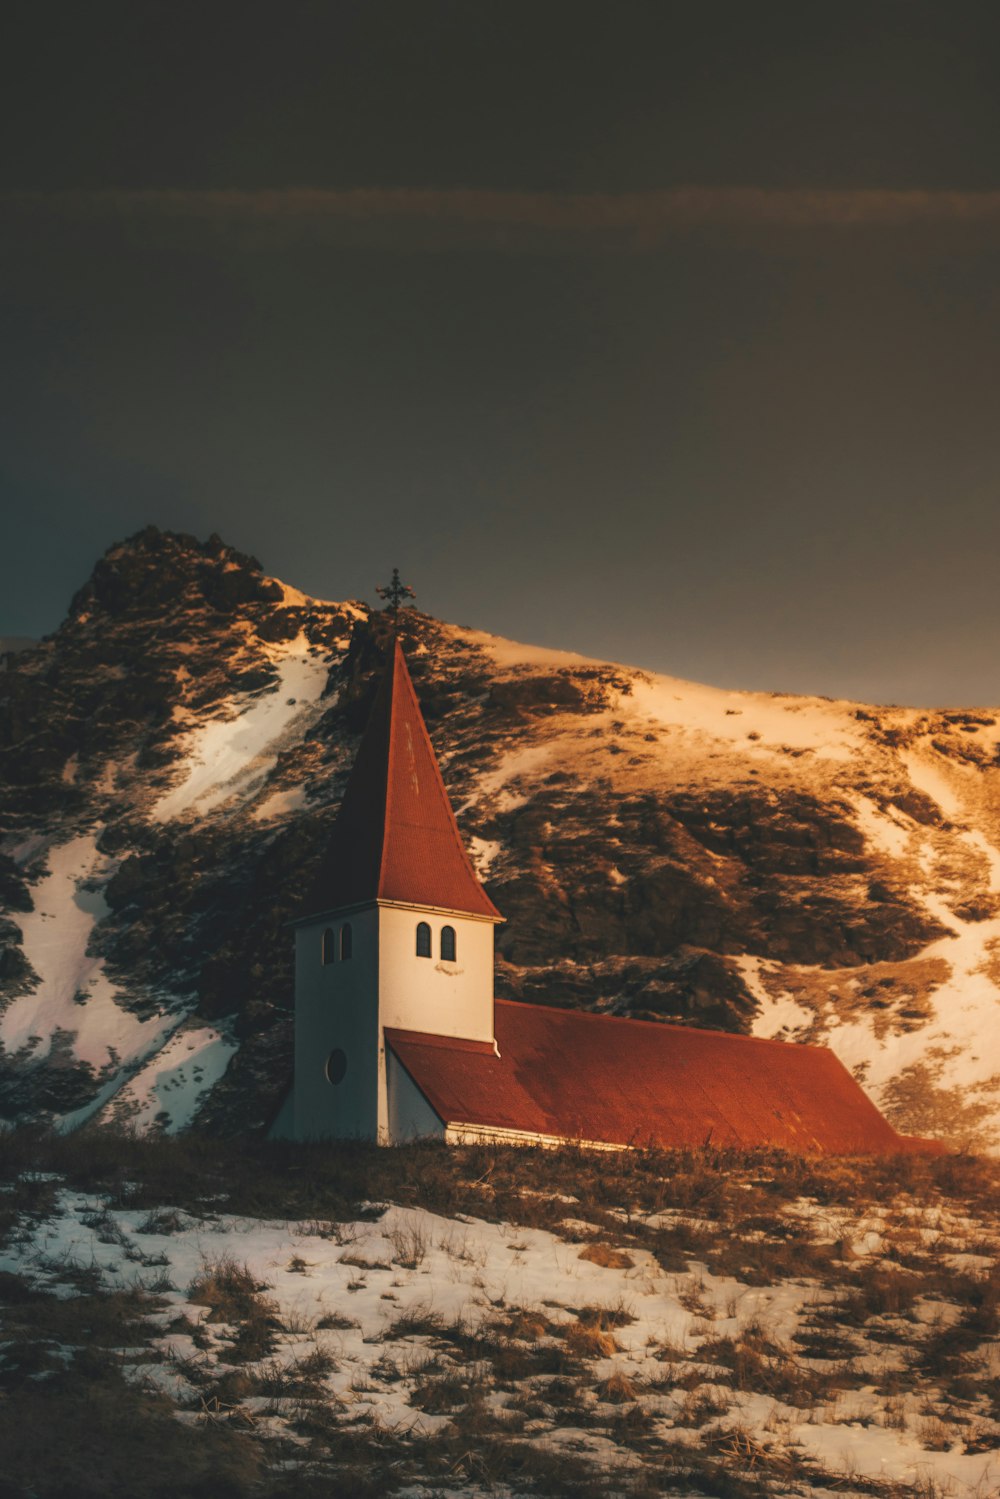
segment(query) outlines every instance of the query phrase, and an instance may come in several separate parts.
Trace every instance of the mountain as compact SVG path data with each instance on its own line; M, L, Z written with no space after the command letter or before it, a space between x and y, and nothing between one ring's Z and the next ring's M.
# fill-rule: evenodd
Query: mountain
M401 632L411 672L462 830L506 925L499 929L497 993L512 998L830 1044L902 1130L995 1149L1000 1139L1000 712L879 708L827 699L725 691L563 652L538 649L406 611ZM125 1119L174 1131L192 1123L224 1133L264 1129L288 1086L291 1049L291 921L313 879L375 689L386 641L386 619L356 602L319 602L264 574L258 562L224 545L149 528L106 552L54 636L10 658L0 681L0 987L0 1110L4 1119Z

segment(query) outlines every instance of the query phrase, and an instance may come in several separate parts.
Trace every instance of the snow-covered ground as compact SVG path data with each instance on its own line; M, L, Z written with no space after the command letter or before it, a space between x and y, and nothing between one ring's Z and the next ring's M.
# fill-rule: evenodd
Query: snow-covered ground
M916 1348L958 1314L946 1300L917 1300L909 1348L898 1346L899 1319L878 1318L850 1332L854 1347L829 1391L809 1394L809 1381L834 1369L829 1352L814 1358L795 1346L795 1336L812 1327L825 1294L816 1280L789 1278L755 1286L692 1261L684 1272L665 1273L650 1252L632 1247L617 1256L588 1223L572 1242L538 1229L384 1205L361 1221L285 1223L221 1215L197 1219L185 1212L114 1209L90 1194L64 1190L54 1211L20 1235L0 1256L0 1268L70 1297L74 1274L84 1268L110 1289L156 1284L161 1334L129 1354L128 1377L168 1394L182 1420L202 1419L221 1388L258 1433L286 1434L302 1412L302 1390L292 1388L311 1369L309 1392L345 1426L430 1440L450 1423L450 1409L476 1397L509 1424L510 1440L537 1443L611 1469L663 1462L663 1451L698 1450L707 1437L740 1468L764 1472L812 1464L811 1475L779 1485L782 1493L882 1491L894 1483L915 1494L984 1499L1000 1486L996 1423L950 1420L948 1400L930 1379L918 1385L900 1376ZM954 1252L977 1227L942 1209L902 1209L902 1216L827 1208L801 1200L786 1211L816 1221L817 1237L845 1242L844 1254L904 1278L910 1273L882 1257L901 1222L913 1245L950 1241ZM275 1348L256 1364L234 1350L239 1327L218 1317L218 1286L228 1269L263 1290L277 1331ZM510 1382L489 1373L498 1346L513 1348L541 1371ZM744 1347L768 1351L755 1377L736 1378L726 1353ZM550 1375L564 1352L575 1369L556 1400ZM676 1228L683 1216L672 1209L647 1223ZM614 1425L629 1412L633 1436L623 1444ZM988 1264L981 1256L952 1252L955 1263ZM981 1354L1000 1369L997 1346ZM290 1394L276 1399L284 1373Z

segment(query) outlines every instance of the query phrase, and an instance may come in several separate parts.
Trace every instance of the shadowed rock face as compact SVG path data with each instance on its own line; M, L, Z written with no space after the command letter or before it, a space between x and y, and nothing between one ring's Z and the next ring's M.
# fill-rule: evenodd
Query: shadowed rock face
M817 700L718 692L608 664L522 648L408 611L400 629L412 675L460 824L507 924L498 931L498 992L512 998L737 1030L759 1029L783 993L796 992L796 1033L836 1043L838 1012L822 983L793 977L826 973L856 996L873 964L904 1010L908 963L978 923L987 947L999 905L988 858L1000 786L994 715L867 709ZM93 838L92 864L79 881L104 901L77 961L101 957L118 1007L136 1020L214 1029L238 1045L223 1079L198 1095L198 1120L218 1130L264 1127L289 1082L292 984L290 921L311 884L374 694L387 640L385 619L361 606L308 600L214 537L205 543L150 528L105 554L56 635L9 660L0 678L0 903L0 985L11 1026L33 993L67 987L68 957L57 973L29 928L52 853L73 838ZM5 1118L68 1113L106 1089L105 1114L137 1112L129 1081L150 1049L127 1056L117 1041L87 1063L79 1055L73 1018L91 1002L86 986L29 1045L9 1045L0 1063L0 1110ZM67 926L60 907L50 930Z

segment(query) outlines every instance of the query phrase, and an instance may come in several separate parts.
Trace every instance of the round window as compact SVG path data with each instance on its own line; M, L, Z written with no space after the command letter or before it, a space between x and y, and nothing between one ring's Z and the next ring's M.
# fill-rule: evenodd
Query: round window
M347 1060L346 1053L340 1048L332 1050L325 1065L325 1071L328 1081L335 1086L342 1081L346 1073L347 1067Z

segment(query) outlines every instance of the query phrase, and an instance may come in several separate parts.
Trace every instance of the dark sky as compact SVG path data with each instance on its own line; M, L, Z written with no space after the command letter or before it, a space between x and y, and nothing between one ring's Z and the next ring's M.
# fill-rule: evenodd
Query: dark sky
M0 494L3 500L0 634L39 634L54 628L101 550L147 523L225 537L289 582L325 597L368 597L397 562L430 613L484 628L725 685L929 704L1000 703L1000 10L991 3L740 4L484 0L269 4L7 0L0 25Z

